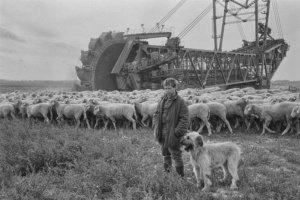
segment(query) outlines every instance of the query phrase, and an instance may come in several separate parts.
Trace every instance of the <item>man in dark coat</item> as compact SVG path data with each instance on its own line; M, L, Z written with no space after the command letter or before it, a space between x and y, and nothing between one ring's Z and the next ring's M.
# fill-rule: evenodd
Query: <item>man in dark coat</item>
M154 121L155 125L154 134L156 140L160 143L162 151L162 155L164 156L164 167L165 171L169 172L172 166L172 160L173 160L178 174L184 177L184 167L182 157L182 152L180 149L180 140L183 135L187 132L189 121L189 117L188 108L184 100L178 94L176 90L177 84L178 86L178 81L172 78L167 78L163 83L165 94L162 98L158 104L156 111L154 115Z

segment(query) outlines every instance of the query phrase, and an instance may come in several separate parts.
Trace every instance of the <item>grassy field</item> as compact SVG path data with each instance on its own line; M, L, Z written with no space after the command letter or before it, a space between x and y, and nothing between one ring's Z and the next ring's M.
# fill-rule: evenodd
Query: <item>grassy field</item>
M196 182L189 160L189 156L187 152L183 154L185 165L185 178L180 178L175 172L167 173L163 171L162 158L159 145L153 139L152 130L144 128L136 131L129 130L109 131L93 131L81 128L77 132L73 127L67 126L47 125L40 123L30 125L26 122L0 120L0 199L19 199L38 200L43 199L47 200L102 199L185 199L269 199L298 200L300 196L300 139L291 135L282 136L271 134L261 136L253 130L247 133L236 130L234 135L224 132L216 134L208 138L204 131L204 139L212 142L229 141L235 142L242 147L244 164L239 169L240 180L238 184L239 189L235 191L229 191L229 185L219 185L218 180L222 175L221 170L215 169L212 176L213 186L210 192L205 193L196 188Z

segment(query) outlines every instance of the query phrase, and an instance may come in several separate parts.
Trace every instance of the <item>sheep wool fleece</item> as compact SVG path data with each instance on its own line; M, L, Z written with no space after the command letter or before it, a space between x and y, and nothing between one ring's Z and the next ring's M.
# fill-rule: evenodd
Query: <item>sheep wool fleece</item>
M189 121L189 113L188 108L184 100L176 93L172 99L170 103L166 95L164 95L158 104L154 117L157 121L156 122L156 126L154 134L157 141L165 148L180 148L180 138L187 132ZM164 111L165 107L167 109L165 116ZM165 106L165 103L169 105Z

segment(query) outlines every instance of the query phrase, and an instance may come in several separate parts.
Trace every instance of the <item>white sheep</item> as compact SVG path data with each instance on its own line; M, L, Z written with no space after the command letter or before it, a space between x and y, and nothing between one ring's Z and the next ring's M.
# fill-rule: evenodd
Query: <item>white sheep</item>
M247 130L249 130L250 126L250 124L248 120L245 116L244 114L244 110L248 102L245 98L241 98L241 99L233 101L229 100L230 101L224 101L223 104L223 106L224 104L227 110L227 114L226 116L227 118L234 117L236 118L236 123L234 127L235 128L237 128L239 123L240 118L243 120L247 127Z
M205 124L207 128L209 133L208 135L210 136L212 134L210 125L209 121L210 115L210 111L209 107L205 104L201 103L197 103L188 106L189 112L189 114L190 124L192 119L197 118L201 119L202 122L200 128L198 129L198 133L201 133L204 126Z
M289 102L281 102L283 103L278 103L273 105L271 104L256 105L254 104L247 105L243 113L247 116L254 116L264 121L263 130L261 134L262 136L265 132L265 130L267 130L272 133L276 132L268 128L269 125L271 121L277 122L276 121L286 120L287 124L287 128L283 131L281 135L282 135L286 134L292 125L292 118L291 114L293 110L296 106L300 106L300 104L299 103Z
M296 118L297 122L297 135L300 135L299 125L300 117L300 106L295 106L292 111L291 113L291 117L294 118Z
M149 120L147 124L147 125L145 123L145 122L148 118L153 119L153 116L157 107L158 103L157 102L149 101L144 101L146 102L138 103L140 102L135 102L134 105L137 112L138 113L142 116L141 122L143 126L147 126L149 126ZM152 124L153 126L153 123Z
M114 126L115 130L117 130L116 125L116 119L123 119L124 117L128 120L132 122L133 128L135 131L136 129L136 123L135 119L137 119L137 117L135 109L133 105L117 103L111 103L113 104L101 105L97 105L94 109L94 115L103 117L111 120ZM106 120L104 121L105 125L104 130L106 130L108 124L108 120Z
M87 124L88 128L91 129L90 126L89 122L86 115L86 111L84 106L80 104L61 104L57 101L56 100L52 100L50 103L51 106L55 106L54 107L58 115L57 120L63 120L64 118L71 119L75 119L77 123L76 129L78 128L81 122L80 119L82 115L84 119L84 120Z
M2 103L4 104L0 104L0 118L2 118L9 119L10 117L14 119L15 117L15 109L13 105L9 103Z
M227 119L227 108L223 104L216 102L209 102L204 104L209 107L210 111L210 115L212 116L216 116L220 118L227 126L231 134L232 133L233 133L232 129L228 120ZM217 133L220 132L222 125L222 123L221 122L217 128Z
M26 107L26 112L29 119L30 121L32 117L43 117L45 122L49 123L50 122L48 116L49 113L51 122L53 117L52 111L52 107L47 103L41 103L30 105L29 104L25 102L24 104L23 102L24 107Z

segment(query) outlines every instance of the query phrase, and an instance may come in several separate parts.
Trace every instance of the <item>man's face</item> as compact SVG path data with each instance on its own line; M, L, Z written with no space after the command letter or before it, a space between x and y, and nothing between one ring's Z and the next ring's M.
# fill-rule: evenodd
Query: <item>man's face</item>
M165 95L166 93L168 97L173 96L174 95L176 91L175 88L170 85L166 85L164 88L165 92Z

